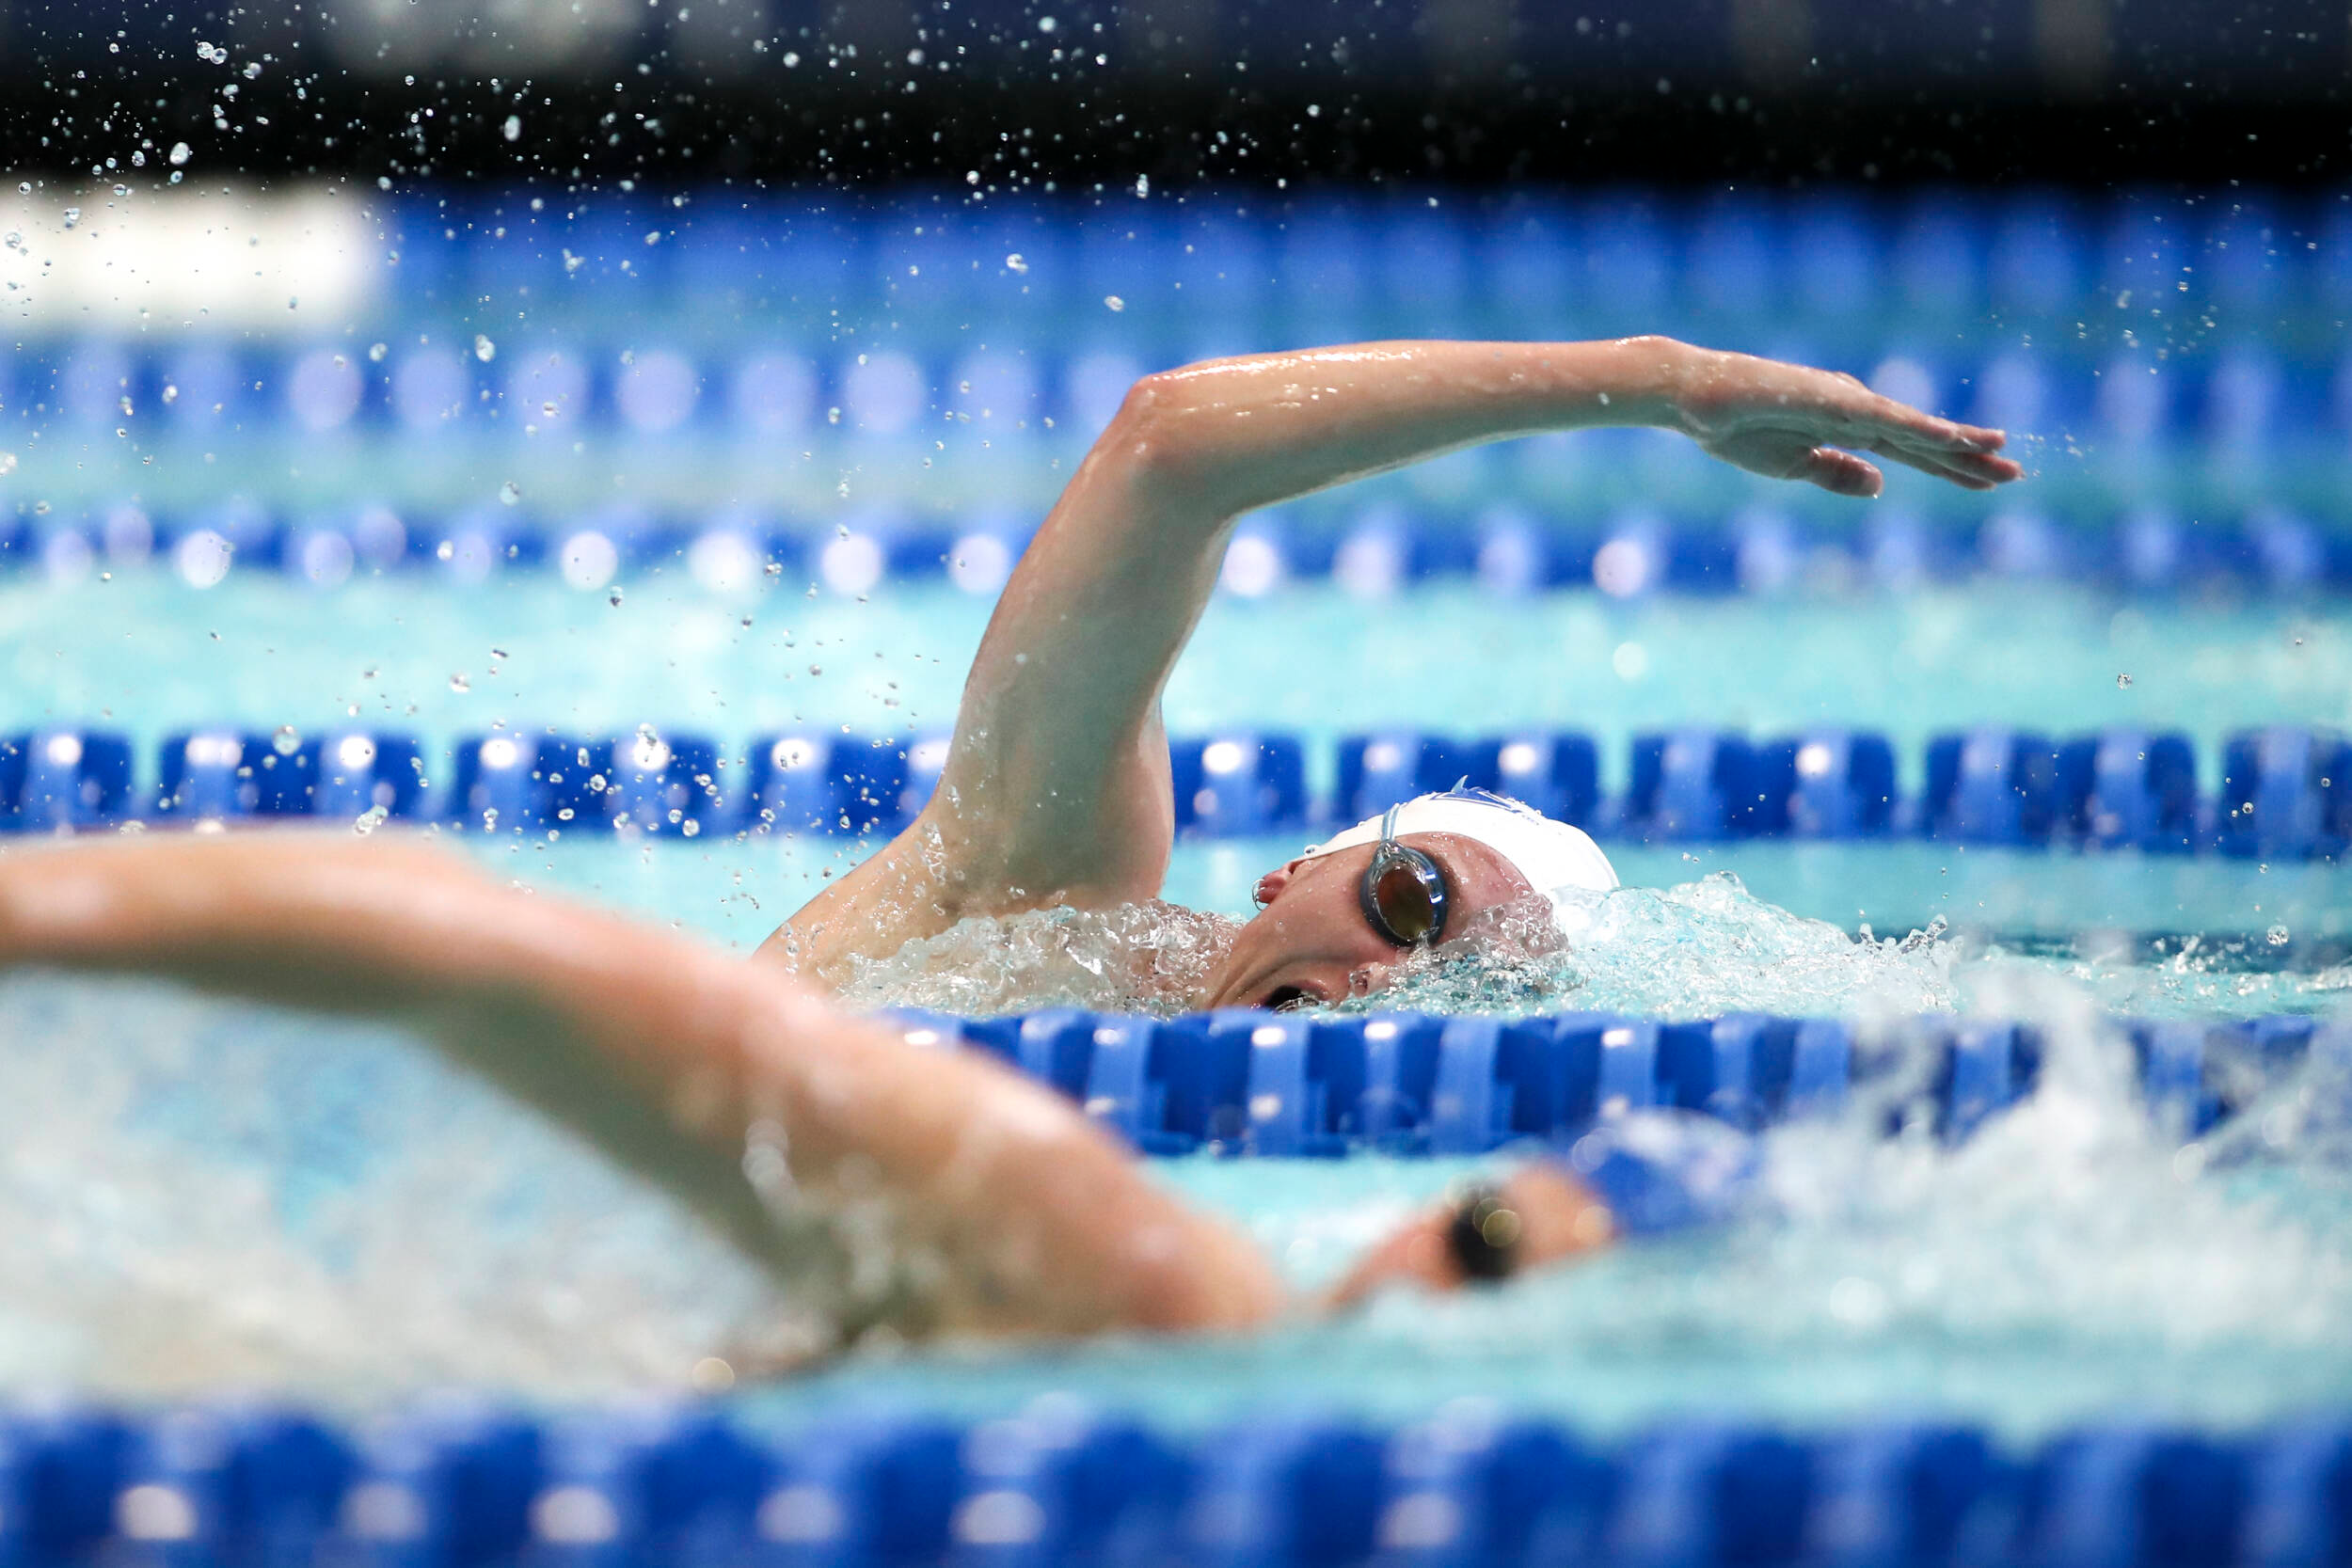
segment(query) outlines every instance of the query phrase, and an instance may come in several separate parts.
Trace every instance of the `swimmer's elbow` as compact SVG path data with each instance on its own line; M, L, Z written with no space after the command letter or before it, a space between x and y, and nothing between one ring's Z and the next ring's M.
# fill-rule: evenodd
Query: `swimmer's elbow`
M1163 499L1199 499L1210 494L1222 468L1223 449L1197 404L1192 388L1179 372L1162 372L1144 376L1132 385L1116 415L1095 445L1093 460L1112 464L1145 494Z

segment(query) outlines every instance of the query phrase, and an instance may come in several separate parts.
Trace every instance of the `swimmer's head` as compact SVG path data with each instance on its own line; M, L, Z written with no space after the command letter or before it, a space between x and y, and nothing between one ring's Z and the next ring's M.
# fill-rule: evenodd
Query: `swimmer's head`
M1392 967L1410 951L1381 915L1365 879L1386 834L1416 856L1405 875L1434 873L1435 946L1440 949L1489 927L1497 911L1527 911L1556 941L1571 940L1587 924L1594 900L1618 885L1613 867L1588 835L1506 798L1458 786L1452 792L1424 796L1351 828L1261 878L1255 894L1262 911L1242 931L1209 986L1208 1006L1279 1006L1366 995L1386 986ZM1394 872L1397 856L1383 863Z

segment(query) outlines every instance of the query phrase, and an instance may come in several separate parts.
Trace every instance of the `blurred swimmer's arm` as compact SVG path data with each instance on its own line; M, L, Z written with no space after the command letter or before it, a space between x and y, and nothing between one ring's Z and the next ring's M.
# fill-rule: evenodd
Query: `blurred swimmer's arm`
M2019 477L2018 466L1996 454L2001 433L1956 424L1878 396L1851 377L1651 338L1589 343L1391 342L1211 361L1143 378L1081 465L1007 584L968 677L949 763L936 799L906 835L805 908L770 944L807 974L835 984L848 954L883 955L963 918L1060 902L1104 906L1157 894L1173 837L1168 768L1159 696L1213 590L1234 519L1248 511L1466 446L1534 433L1599 425L1656 425L1686 433L1706 451L1746 468L1852 495L1875 495L1882 480L1866 451L1979 490Z
M841 1243L896 1239L882 1283L852 1306L902 1330L1072 1334L1122 1327L1174 1330L1242 1327L1268 1319L1282 1304L1274 1275L1245 1238L1159 1191L1108 1137L1057 1095L972 1053L912 1046L879 1027L840 1015L790 977L655 928L494 881L462 862L416 843L271 834L116 841L0 854L0 968L44 966L168 975L212 991L409 1022L443 1050L694 1208L752 1257L806 1284L812 1227Z

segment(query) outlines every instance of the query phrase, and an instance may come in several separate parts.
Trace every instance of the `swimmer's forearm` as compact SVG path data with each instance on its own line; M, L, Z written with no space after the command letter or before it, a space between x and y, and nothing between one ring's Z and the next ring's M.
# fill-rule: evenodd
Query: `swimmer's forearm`
M1535 433L1604 425L1681 425L1681 388L1702 369L1708 353L1661 336L1571 343L1395 341L1215 360L1156 374L1138 383L1090 458L1149 473L1152 494L1209 522L1470 445Z

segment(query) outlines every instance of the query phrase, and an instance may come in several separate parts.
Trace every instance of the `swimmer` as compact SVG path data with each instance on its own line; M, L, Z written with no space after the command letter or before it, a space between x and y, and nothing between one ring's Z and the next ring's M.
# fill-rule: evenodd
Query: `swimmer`
M1597 426L1651 426L1686 434L1702 451L1750 471L1863 499L1879 494L1883 477L1866 451L1979 492L2023 477L1999 431L1954 423L1876 394L1851 376L1647 337L1590 343L1399 341L1214 360L1142 378L1091 450L1010 576L969 673L945 772L932 800L897 839L810 901L761 950L826 990L841 990L860 959L879 959L966 920L1051 908L1104 909L1156 899L1173 843L1172 785L1160 696L1214 587L1236 520L1244 513L1460 448L1520 436ZM1514 905L1549 913L1559 940L1571 941L1593 898L1617 885L1606 857L1581 831L1489 796L1457 795L1413 801L1390 821L1361 823L1259 879L1259 910L1200 984L1166 1001L1191 1007L1327 1003L1381 990L1401 955L1456 944Z
M912 1043L877 1022L843 1014L797 977L661 929L493 879L466 862L418 840L298 832L125 837L0 852L0 973L30 968L165 977L216 994L398 1023L675 1198L789 1291L828 1309L833 1340L728 1348L739 1372L785 1371L883 1329L898 1337L1065 1338L1109 1332L1238 1333L1295 1313L1344 1309L1391 1284L1450 1289L1531 1271L1633 1235L1709 1217L1738 1201L1748 1158L1743 1134L1697 1117L1609 1128L1412 1220L1327 1293L1293 1301L1266 1257L1229 1223L1185 1207L1073 1102L981 1053Z
M1874 395L1852 378L1648 338L1591 344L1392 343L1216 361L1145 378L1081 467L1010 579L969 676L951 756L936 797L906 832L792 918L748 965L669 932L502 884L426 844L306 833L127 838L0 854L0 966L145 974L238 997L395 1020L670 1194L791 1286L823 1275L844 1342L876 1327L909 1336L1242 1330L1295 1308L1269 1262L1231 1226L1181 1205L1072 1103L981 1054L917 1046L827 1004L850 966L970 917L1152 899L1169 860L1173 810L1159 694L1210 594L1234 519L1245 511L1449 450L1518 435L1598 424L1659 424L1740 467L1867 497L1883 483L1866 451L1979 491L2021 477L1996 432L1954 424ZM1261 906L1191 1003L1279 1005L1377 990L1399 955L1454 942L1507 904L1547 909L1563 934L1614 873L1582 834L1494 798L1460 793L1417 800L1334 837L1261 879ZM1539 1267L1727 1199L1738 1158L1708 1151L1708 1132L1671 1128L1597 1137L1410 1222L1318 1305L1340 1307L1399 1280L1443 1288Z

